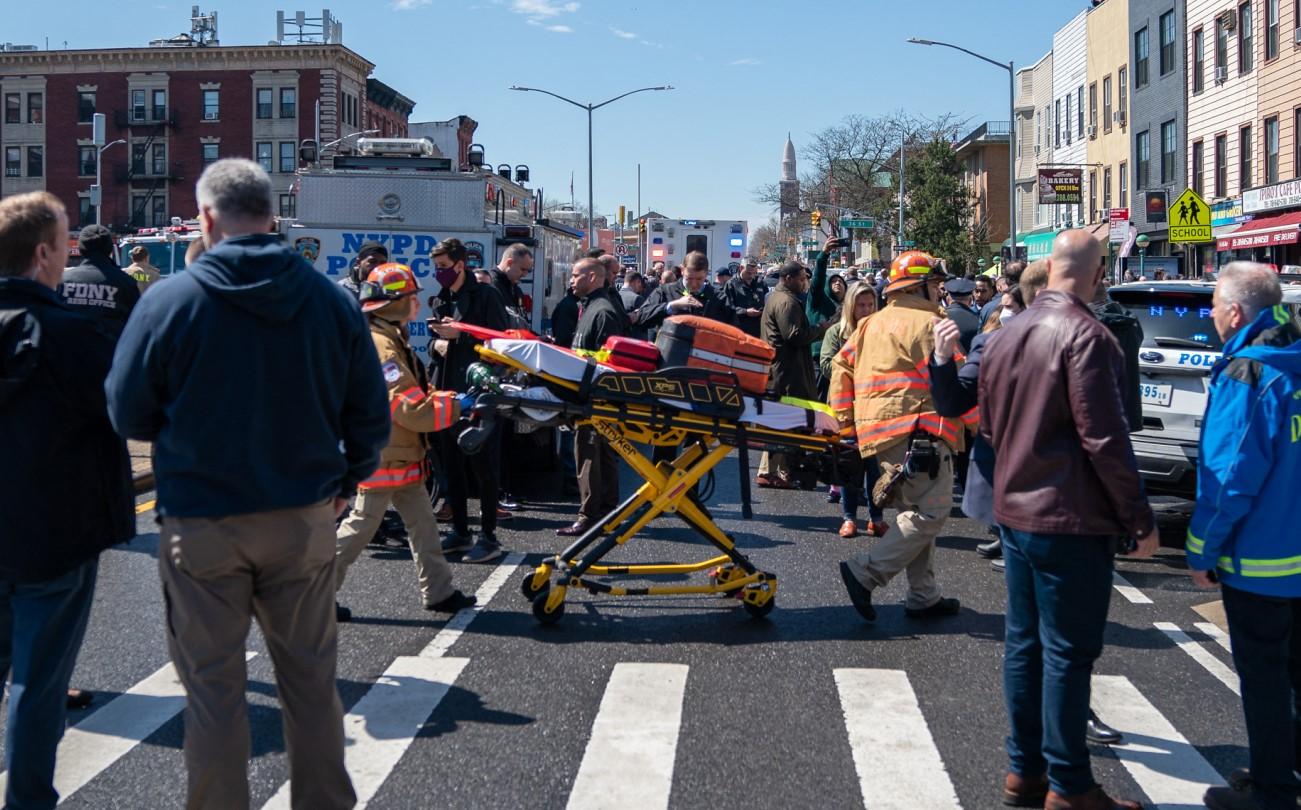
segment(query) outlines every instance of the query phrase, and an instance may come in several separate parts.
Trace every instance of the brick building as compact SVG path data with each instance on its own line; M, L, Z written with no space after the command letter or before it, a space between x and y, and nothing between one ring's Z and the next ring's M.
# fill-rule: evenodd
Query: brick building
M955 151L964 168L964 180L974 199L971 228L980 240L979 246L981 253L987 256L998 254L1002 245L1009 237L1010 208L1009 163L1010 124L1006 121L990 121L982 124L955 144Z
M47 189L67 204L73 226L95 222L89 187L95 182L95 148L92 144L92 114L107 115L107 142L124 141L102 151L102 223L118 229L165 224L172 215L190 219L197 213L193 185L206 164L224 157L250 157L271 171L281 214L293 213L292 176L298 165L297 142L312 137L326 143L359 131L373 115L394 132L404 132L413 103L378 81L374 93L368 77L375 65L338 43L256 46L150 47L124 49L0 52L0 99L5 107L0 123L0 147L5 169L0 181L0 196Z
M378 130L376 137L386 137L403 138L408 136L408 122L415 103L388 85L374 78L367 78L365 112L362 128L366 130Z

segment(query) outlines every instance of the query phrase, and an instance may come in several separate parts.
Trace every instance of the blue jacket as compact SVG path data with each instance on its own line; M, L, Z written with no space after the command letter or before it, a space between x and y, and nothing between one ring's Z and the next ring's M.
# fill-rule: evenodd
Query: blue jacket
M358 483L375 470L391 429L386 387L367 325L355 299L315 270L275 235L259 234L225 239L182 273L152 288L135 309L118 344L106 386L110 417L120 435L154 442L159 514L180 517L220 517L304 506L354 492Z
M1197 502L1186 540L1188 565L1195 570L1216 569L1221 582L1235 588L1268 596L1301 597L1301 535L1295 524L1295 501L1301 489L1301 330L1281 305L1263 313L1225 345L1223 358L1213 367L1200 444Z

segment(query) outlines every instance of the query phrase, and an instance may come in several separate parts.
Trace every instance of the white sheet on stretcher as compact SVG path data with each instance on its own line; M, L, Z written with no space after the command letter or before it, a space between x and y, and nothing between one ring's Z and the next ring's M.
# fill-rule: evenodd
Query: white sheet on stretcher
M531 371L542 372L576 382L581 380L590 361L541 341L495 339L487 342L489 348L518 362ZM797 431L807 429L811 412L815 431L837 432L838 426L833 416L821 411L772 400L762 400L762 414L753 396L743 396L744 408L740 421L777 430ZM523 390L522 397L556 402L556 397L544 388L534 387ZM665 398L660 399L663 403L688 411L692 410L688 403ZM617 373L615 369L596 363L596 374Z

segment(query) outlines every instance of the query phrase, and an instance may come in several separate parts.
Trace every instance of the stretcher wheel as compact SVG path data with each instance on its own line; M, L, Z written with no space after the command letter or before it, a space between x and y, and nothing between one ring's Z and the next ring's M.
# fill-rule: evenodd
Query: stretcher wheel
M541 624L554 624L563 616L565 602L561 600L552 608L548 611L548 604L551 590L549 586L538 593L532 603L532 613Z
M762 618L766 616L772 611L775 606L775 596L765 602L757 605L745 600L743 604L746 611L752 618Z
M528 601L532 602L539 594L544 593L549 589L550 585L549 579L544 580L540 586L535 587L534 583L537 572L536 570L527 573L521 583L521 593Z

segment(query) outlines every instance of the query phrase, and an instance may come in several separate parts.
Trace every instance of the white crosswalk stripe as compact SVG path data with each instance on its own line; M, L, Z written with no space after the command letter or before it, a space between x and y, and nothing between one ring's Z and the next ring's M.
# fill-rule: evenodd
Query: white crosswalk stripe
M868 810L903 810L922 807L934 810L960 807L953 785L934 742L906 673L898 670L862 669L835 669L834 674L864 803Z
M1113 576L1113 588L1130 602L1134 604L1153 604L1152 600L1138 588L1134 586L1119 573L1114 571Z
M684 664L620 663L614 667L603 696L566 810L596 810L606 808L668 808L688 669Z
M1208 786L1222 784L1220 775L1127 678L1119 676L1093 676L1091 706L1125 737L1125 743L1109 747L1146 795L1153 810L1184 810L1202 806L1202 796Z
M1232 652L1231 642L1229 636L1221 628L1214 624L1209 622L1200 622L1193 624L1197 629L1209 637L1227 652Z
M1158 622L1154 625L1164 633L1186 653L1235 694L1240 696L1240 682L1235 671L1191 638L1177 624L1166 622Z

